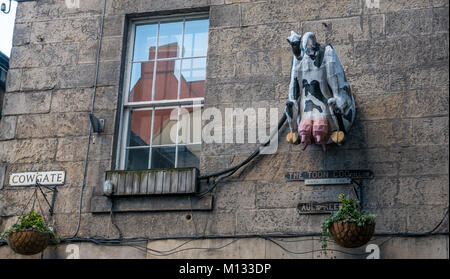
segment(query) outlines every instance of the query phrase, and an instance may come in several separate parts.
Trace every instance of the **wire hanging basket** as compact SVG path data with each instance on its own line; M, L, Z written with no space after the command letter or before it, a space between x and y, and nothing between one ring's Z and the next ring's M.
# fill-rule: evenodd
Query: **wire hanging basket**
M24 230L19 230L11 232L7 238L7 242L10 248L15 252L19 254L26 255L32 255L37 254L41 252L46 249L49 244L50 240L50 235L49 233L36 230L26 229L22 229Z
M360 226L355 222L332 222L328 228L330 234L337 244L343 247L348 248L355 248L360 247L364 245L369 242L372 237L374 233L375 227L375 222L368 222Z
M29 200L25 206L21 215L17 222L6 231L0 234L0 237L4 238L11 249L18 254L27 255L34 255L44 251L50 243L51 239L56 237L56 236L52 228L47 227L45 218L38 197L38 188L46 200L46 195L40 187L40 184L36 183L36 187ZM34 211L35 203L37 201L42 214L42 215ZM31 211L27 214L23 214L32 200L33 202Z

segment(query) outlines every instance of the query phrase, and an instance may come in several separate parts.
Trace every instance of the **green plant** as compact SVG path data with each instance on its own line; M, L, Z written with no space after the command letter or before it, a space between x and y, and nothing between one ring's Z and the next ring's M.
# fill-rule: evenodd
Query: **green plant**
M341 204L338 211L326 218L322 224L322 234L320 239L322 245L322 249L327 249L327 239L330 235L329 230L330 225L335 222L355 222L358 226L362 226L368 223L374 222L376 215L372 214L368 214L362 210L359 201L352 198L345 198L345 194L338 194L339 200Z
M53 238L57 243L59 240L53 230L46 226L45 224L42 216L34 211L35 210L31 210L29 213L22 216L21 217L18 223L15 224L8 229L2 233L0 233L0 238L6 239L11 232L20 230L24 229L35 230L49 233L52 239Z

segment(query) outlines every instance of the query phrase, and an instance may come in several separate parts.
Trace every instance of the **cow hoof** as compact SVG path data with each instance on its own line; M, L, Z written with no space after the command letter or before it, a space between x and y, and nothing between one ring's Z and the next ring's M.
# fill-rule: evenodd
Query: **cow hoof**
M343 131L335 131L331 134L331 138L333 142L339 145L343 143L345 134L344 133Z
M296 133L288 133L286 137L287 142L293 144L297 144L299 143L299 139Z

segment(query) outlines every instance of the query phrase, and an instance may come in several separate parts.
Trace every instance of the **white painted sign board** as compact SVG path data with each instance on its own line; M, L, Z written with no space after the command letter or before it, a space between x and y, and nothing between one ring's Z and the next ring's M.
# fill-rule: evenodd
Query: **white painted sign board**
M315 185L330 185L337 184L335 185L346 184L351 184L351 179L349 178L328 178L324 179L305 179L305 184L306 186Z
M65 171L42 171L38 172L29 172L11 173L9 179L9 186L29 186L36 185L36 181L37 182L42 185L49 186L64 185L65 181Z

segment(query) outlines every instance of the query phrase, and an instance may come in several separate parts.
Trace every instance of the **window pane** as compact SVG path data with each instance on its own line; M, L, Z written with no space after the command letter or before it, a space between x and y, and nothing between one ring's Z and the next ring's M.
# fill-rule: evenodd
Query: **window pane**
M180 111L179 138L179 144L196 143L201 143L201 113L202 107L182 107Z
M156 145L175 144L176 140L176 131L178 108L171 108L169 109L161 109L155 110L154 122L153 131L153 140L152 145Z
M154 59L155 53L156 42L157 34L157 30L158 24L152 24L150 25L140 25L136 26L135 42L133 58L133 61L144 61Z
M180 94L180 98L189 98L204 97L205 88L206 68L206 58L199 58L197 59L185 59L182 61L181 78Z
M198 20L186 21L185 25L184 42L183 41L184 47L184 53L183 57L202 56L207 56L208 38L208 34L209 20L205 19L203 20Z
M181 145L179 146L178 147L178 157L177 166L178 168L189 167L195 167L199 168L200 162L199 157L200 159L201 146L199 145Z
M155 93L154 100L159 100L178 99L178 82L180 74L180 60L169 60L167 61L158 61L157 66L155 86Z
M174 22L170 23L162 23L160 26L158 48L158 59L167 58L180 57L181 51L181 42L183 22Z
M153 71L154 73L154 62L146 62L142 63L134 63L132 68L129 97L128 100L130 102L134 102L151 101L152 99Z
M148 169L149 153L149 148L140 148L138 149L128 149L127 152L126 169L129 170L137 170Z
M128 136L128 146L150 146L150 137L152 118L152 110L135 110L130 112L130 128Z
M152 169L159 168L174 168L175 166L175 152L176 148L175 146L171 146L169 147L153 147L152 150L151 167Z

